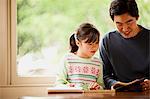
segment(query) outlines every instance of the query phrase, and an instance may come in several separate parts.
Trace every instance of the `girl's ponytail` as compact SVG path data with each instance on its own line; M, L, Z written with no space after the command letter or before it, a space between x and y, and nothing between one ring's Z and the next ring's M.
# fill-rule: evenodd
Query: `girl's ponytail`
M78 50L78 46L76 45L75 34L72 34L70 38L70 50L71 48L70 52L74 53L75 52Z

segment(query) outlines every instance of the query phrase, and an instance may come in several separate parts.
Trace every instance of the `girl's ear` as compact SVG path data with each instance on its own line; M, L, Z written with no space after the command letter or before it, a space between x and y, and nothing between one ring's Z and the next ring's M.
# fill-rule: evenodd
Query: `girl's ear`
M79 48L80 44L80 43L77 39L76 41L76 44Z

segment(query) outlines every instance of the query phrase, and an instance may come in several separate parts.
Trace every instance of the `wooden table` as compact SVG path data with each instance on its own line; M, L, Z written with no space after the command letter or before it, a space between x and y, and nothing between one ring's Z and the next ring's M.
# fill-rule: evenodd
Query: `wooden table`
M48 88L46 87L6 87L4 88L0 88L0 99L101 99L99 98L106 99L150 99L150 91L144 92L124 92L108 93L65 93L57 94L59 93L55 94L54 93L52 94L48 94L46 89Z

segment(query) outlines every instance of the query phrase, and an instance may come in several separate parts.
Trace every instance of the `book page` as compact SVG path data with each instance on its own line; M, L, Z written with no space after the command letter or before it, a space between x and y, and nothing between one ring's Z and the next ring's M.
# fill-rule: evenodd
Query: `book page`
M124 86L132 84L140 81L144 81L144 78L140 78L142 79L136 79L132 81L127 83L121 82L116 83L114 86L120 84L120 85L124 85Z
M142 79L137 79L132 81L128 83L118 82L115 84L113 86L114 89L120 91L141 91L141 87L140 83L144 81L144 78L140 78Z
M135 80L134 80L130 82L126 83L122 82L118 82L118 84L124 85L124 86L132 84L138 81L137 79Z

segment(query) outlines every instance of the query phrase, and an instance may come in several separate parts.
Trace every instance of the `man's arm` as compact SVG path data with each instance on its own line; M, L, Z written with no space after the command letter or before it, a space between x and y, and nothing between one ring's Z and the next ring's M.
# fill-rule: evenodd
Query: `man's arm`
M111 86L118 81L114 80L116 79L116 77L113 69L110 61L109 53L110 53L108 49L108 44L106 40L106 38L104 38L101 44L100 53L101 59L102 57L103 65L103 77L105 86L107 89L111 89Z

